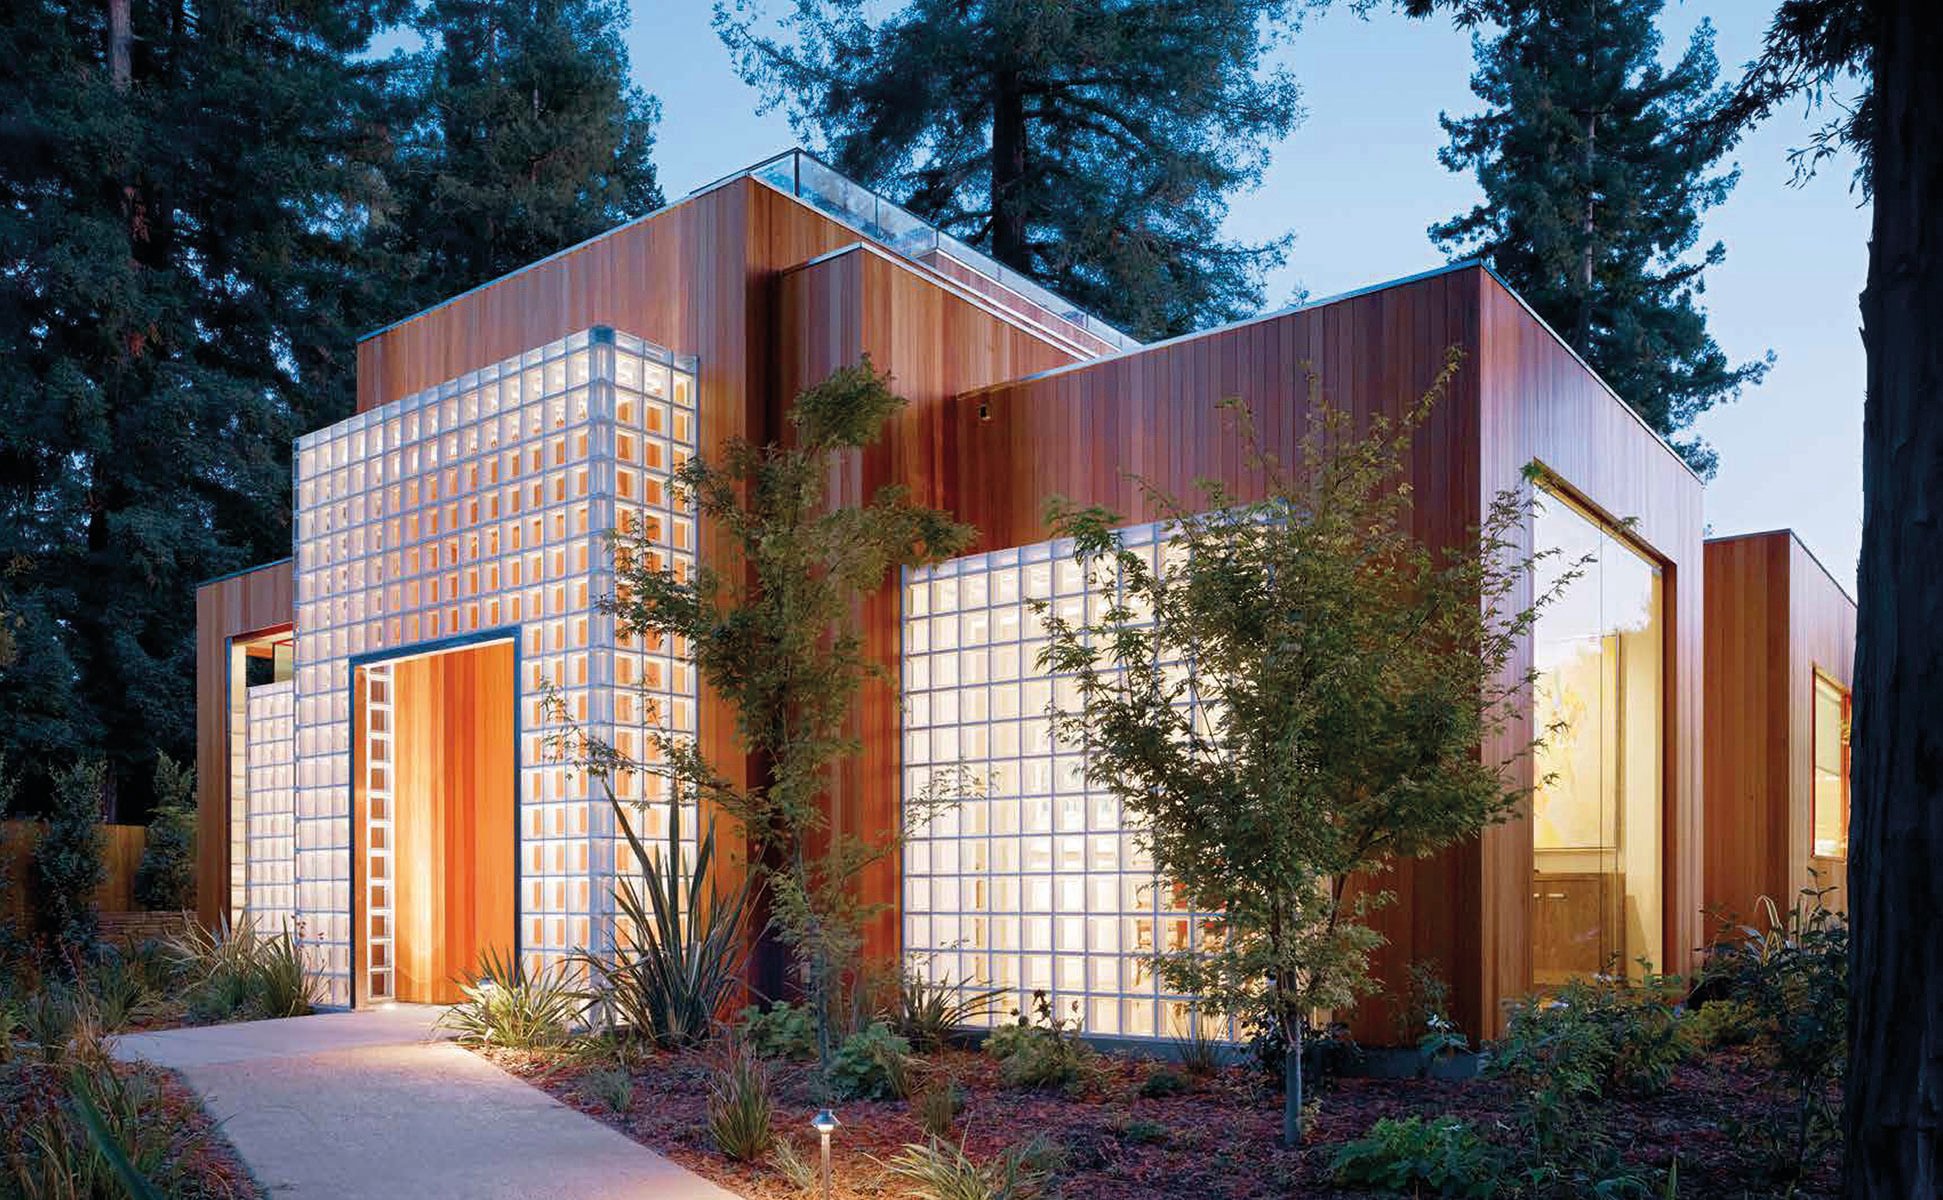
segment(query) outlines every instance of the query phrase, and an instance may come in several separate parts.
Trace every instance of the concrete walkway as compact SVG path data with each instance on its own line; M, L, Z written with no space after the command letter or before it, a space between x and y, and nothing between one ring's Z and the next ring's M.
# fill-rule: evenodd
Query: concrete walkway
M674 1200L734 1200L731 1194L437 1035L432 1026L436 1009L400 1006L384 1009L129 1035L116 1040L115 1055L179 1070L197 1091L259 1181L279 1200L394 1198L473 1200L598 1200L623 1197Z

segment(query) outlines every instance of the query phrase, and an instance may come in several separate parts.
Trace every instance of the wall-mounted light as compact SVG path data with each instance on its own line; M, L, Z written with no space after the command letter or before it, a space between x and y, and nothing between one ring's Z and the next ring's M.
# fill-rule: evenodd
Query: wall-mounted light
M832 1110L826 1107L816 1114L811 1123L819 1135L822 1188L823 1200L830 1200L833 1194L831 1151L831 1135L840 1124Z

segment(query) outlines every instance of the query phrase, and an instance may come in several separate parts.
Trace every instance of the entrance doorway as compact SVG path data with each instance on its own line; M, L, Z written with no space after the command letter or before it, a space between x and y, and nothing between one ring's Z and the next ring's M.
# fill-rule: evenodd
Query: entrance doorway
M460 1000L459 982L477 977L481 956L490 951L509 958L515 953L517 867L514 643L500 640L361 664L355 668L354 866L357 903L354 964L359 1002L398 1001L445 1004Z

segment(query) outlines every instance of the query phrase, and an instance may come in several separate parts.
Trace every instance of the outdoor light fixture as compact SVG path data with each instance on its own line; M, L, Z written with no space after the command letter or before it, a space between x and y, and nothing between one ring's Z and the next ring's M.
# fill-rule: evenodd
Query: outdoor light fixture
M822 1196L827 1200L832 1197L831 1135L840 1124L831 1109L825 1107L816 1114L811 1123L819 1135L822 1185Z

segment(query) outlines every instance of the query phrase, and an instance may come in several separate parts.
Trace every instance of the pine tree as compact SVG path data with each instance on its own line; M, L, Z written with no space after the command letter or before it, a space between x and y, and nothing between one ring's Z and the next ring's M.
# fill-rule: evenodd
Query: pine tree
M1 743L37 798L62 762L102 757L111 815L119 788L130 792L126 815L139 813L157 747L183 759L192 754L193 585L198 579L288 553L288 459L291 434L349 412L353 336L376 289L361 244L365 222L383 200L374 66L360 64L375 31L401 14L400 0L355 3L135 0L104 5L22 0L0 13L0 213L0 579L15 619L20 661L0 673Z
M1483 5L1502 31L1494 40L1474 39L1478 65L1471 88L1488 107L1480 116L1440 119L1451 140L1439 158L1452 171L1474 170L1486 199L1470 211L1429 229L1438 247L1454 257L1481 257L1535 308L1652 427L1670 439L1695 470L1710 476L1717 456L1702 438L1682 435L1701 413L1762 379L1772 359L1733 364L1710 336L1700 301L1706 269L1724 261L1724 247L1717 242L1696 253L1702 213L1726 199L1739 173L1715 169L1727 148L1720 140L1692 134L1724 106L1710 24L1702 22L1676 65L1662 67L1656 21L1664 0L1540 0Z
M407 131L398 168L400 211L392 231L398 252L413 259L406 291L412 309L477 285L659 207L663 201L651 160L658 104L628 80L628 61L622 38L628 12L620 0L432 0L415 20L426 47L408 59L400 84L404 100L422 117Z
M1270 143L1286 134L1299 116L1296 85L1286 71L1263 66L1271 42L1295 20L1289 0L1163 0L1157 3L915 0L879 20L846 0L800 0L781 33L761 31L747 11L717 3L717 28L770 104L785 102L797 129L841 170L904 204L925 219L1140 338L1162 337L1249 314L1262 304L1262 273L1283 261L1287 240L1250 246L1219 237L1230 194L1260 181Z

